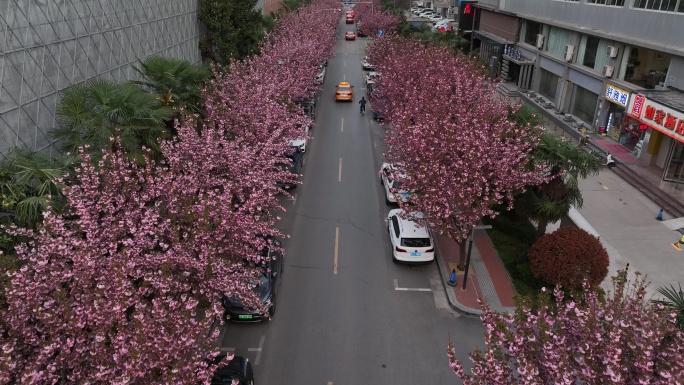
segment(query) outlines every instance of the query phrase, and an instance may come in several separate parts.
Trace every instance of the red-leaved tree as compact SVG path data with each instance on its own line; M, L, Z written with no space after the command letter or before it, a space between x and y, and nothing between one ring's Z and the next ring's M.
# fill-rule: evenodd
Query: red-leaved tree
M538 239L529 250L528 255L531 270L534 276L553 286L558 285L573 289L580 289L585 281L592 287L599 285L608 275L609 257L607 252L598 239L582 229L573 227L559 229Z
M499 314L487 308L481 318L487 328L484 350L471 353L472 369L468 375L462 363L455 358L455 347L449 342L448 354L451 367L465 385L502 385L519 384L532 385L563 384L653 384L672 385L684 383L684 333L675 327L676 313L659 305L653 305L643 299L647 287L643 278L627 283L624 274L614 280L614 289L606 295L600 295L587 285L579 295L566 298L560 287L555 290L551 299L547 292L540 295L540 305L534 309L519 303L514 314Z
M400 206L425 213L431 226L436 230L461 243L461 266L465 255L465 239L473 226L484 216L495 216L493 205L505 203L511 206L514 195L522 190L524 186L537 184L545 180L540 168L528 169L527 156L538 141L538 130L530 127L519 127L509 119L509 101L496 97L495 85L486 77L478 64L467 56L455 55L449 47L429 45L396 37L377 39L370 49L370 58L380 73L376 86L388 109L387 118L391 125L386 140L390 151L385 155L392 163L403 163L406 173L403 189L414 192L409 202L402 202Z

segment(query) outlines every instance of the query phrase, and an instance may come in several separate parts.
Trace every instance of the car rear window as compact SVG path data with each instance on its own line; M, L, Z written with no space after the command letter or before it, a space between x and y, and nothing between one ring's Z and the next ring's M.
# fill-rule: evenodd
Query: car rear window
M402 238L401 241L401 246L410 247L430 247L431 243L429 238Z
M350 87L343 86L339 86L341 87L338 87L338 91L343 92L348 92L350 91Z

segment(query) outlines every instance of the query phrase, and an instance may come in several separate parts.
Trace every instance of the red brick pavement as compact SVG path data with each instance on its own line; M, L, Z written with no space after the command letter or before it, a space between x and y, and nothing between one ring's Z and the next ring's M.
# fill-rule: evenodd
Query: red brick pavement
M479 235L474 237L474 245L482 256L483 261L489 274L484 277L476 276L471 264L468 275L468 280L466 290L462 290L462 286L464 273L456 269L460 255L458 244L454 241L441 235L436 235L440 253L438 258L442 258L449 270L446 275L445 282L449 277L449 273L455 268L458 284L454 287L447 288L453 291L457 307L477 311L481 309L479 301L485 301L481 288L481 280L491 280L502 306L513 307L515 303L513 299L515 292L510 279L504 267L486 235Z

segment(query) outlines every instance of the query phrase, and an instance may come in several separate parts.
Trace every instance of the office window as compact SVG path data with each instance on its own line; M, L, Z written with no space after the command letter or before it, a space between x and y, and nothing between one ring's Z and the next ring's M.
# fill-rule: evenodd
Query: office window
M572 114L580 119L585 122L592 122L594 117L595 110L597 105L598 95L588 90L581 87L577 86L575 90L575 94L574 103Z
M582 61L583 65L594 69L598 47L600 42L600 38L592 36L586 36L586 46L584 52L584 57Z
M611 6L616 6L620 7L624 6L624 0L587 0L588 3L604 5Z
M524 42L531 45L536 45L537 35L542 33L542 24L529 20L525 20L525 38Z
M560 79L558 76L544 69L541 69L541 76L539 88L539 93L554 102L556 101L556 94L558 83Z
M682 4L684 0L680 1L679 8L677 5L678 0L634 0L633 7L638 8L650 10L664 11L671 12L684 12L684 7Z

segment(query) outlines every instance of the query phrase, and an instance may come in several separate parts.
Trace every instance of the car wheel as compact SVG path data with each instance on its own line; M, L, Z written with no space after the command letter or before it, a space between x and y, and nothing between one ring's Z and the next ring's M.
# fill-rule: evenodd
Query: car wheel
M379 180L380 178L380 185L384 186L384 182L382 176L380 176Z
M396 258L394 254L394 252L392 252L392 259L393 263L399 263L399 262Z
M387 196L387 194L385 194L385 201L387 205L392 205L392 203Z

